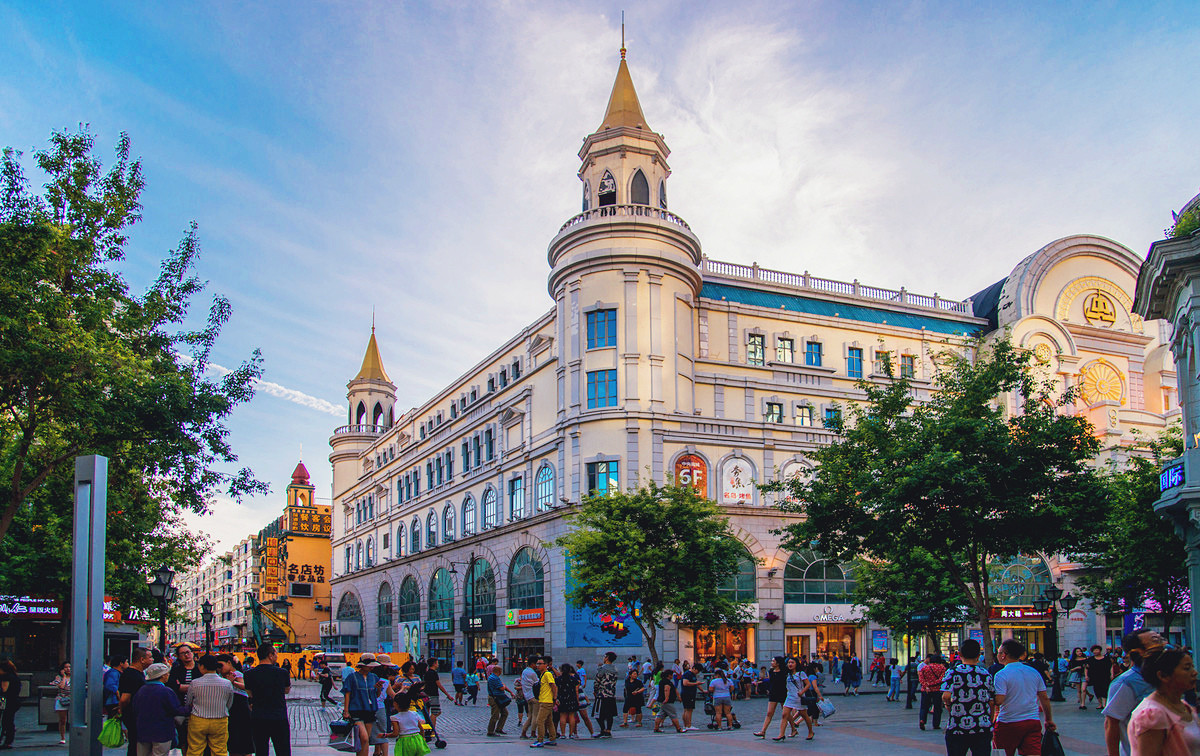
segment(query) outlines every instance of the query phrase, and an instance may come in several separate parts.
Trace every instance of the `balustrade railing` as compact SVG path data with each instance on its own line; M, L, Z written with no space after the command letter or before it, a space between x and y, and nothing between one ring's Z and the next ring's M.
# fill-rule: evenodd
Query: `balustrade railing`
M756 264L746 265L702 258L702 273L733 278L740 278L817 291L891 302L967 315L972 315L972 300L968 298L963 301L944 299L937 294L931 296L911 293L903 288L895 290L862 284L858 281L847 282L813 276L806 272L799 274L762 268Z
M341 426L334 431L334 435L364 434L377 435L381 435L387 430L386 426L380 425L355 424Z
M681 218L675 214L663 209L647 205L608 205L591 209L575 216L564 223L560 229L559 234L571 227L597 218L640 217L669 222L690 231L690 226Z

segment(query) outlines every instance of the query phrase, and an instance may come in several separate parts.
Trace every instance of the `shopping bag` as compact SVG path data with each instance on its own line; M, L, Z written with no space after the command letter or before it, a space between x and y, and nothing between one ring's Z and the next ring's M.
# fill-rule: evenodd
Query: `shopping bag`
M836 708L832 702L826 699L824 699L817 702L817 706L821 714L821 718L829 718L836 712Z
M1061 743L1057 732L1050 730L1046 730L1043 735L1042 740L1041 752L1043 756L1066 756L1065 751Z
M346 752L358 752L360 744L357 728L352 728L347 732L343 733L339 733L331 731L329 738L328 745L336 750Z
M109 717L104 723L97 739L104 746L108 748L116 748L126 743L126 737L120 721L119 717Z

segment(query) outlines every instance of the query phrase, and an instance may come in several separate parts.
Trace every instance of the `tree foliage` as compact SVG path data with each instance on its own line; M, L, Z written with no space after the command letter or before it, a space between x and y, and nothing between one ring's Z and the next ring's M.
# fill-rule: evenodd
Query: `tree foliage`
M1109 507L1096 537L1079 558L1090 570L1082 574L1080 581L1084 593L1096 603L1117 612L1138 607L1150 600L1158 604L1167 632L1173 621L1187 609L1188 585L1185 547L1173 524L1154 512L1154 504L1160 495L1160 472L1164 464L1182 455L1184 448L1181 424L1174 424L1156 438L1142 441L1125 464L1111 466L1104 477L1109 489Z
M863 608L865 618L898 634L905 634L915 637L928 634L935 636L937 628L966 620L971 616L968 598L962 589L951 580L928 551L918 546L907 549L893 549L889 561L878 561L860 558L853 563L855 586L849 598L852 603Z
M93 152L94 136L85 130L53 133L48 147L32 155L45 181L42 194L34 193L22 167L22 154L6 147L0 160L0 541L4 541L5 583L11 590L29 590L66 577L74 456L95 453L110 457L108 547L111 586L130 582L127 604L144 603L144 567L161 558L186 567L203 545L180 528L182 511L205 512L212 497L222 492L234 498L267 490L248 469L223 471L236 460L225 423L234 406L251 398L262 365L259 352L218 380L208 379L210 352L231 311L228 301L216 295L200 328L187 329L190 302L205 286L192 272L200 250L194 222L176 248L167 253L156 280L144 294L132 294L120 270L132 228L141 217L139 198L144 184L139 160L131 160L129 138L122 133L113 166L106 172ZM43 552L33 556L31 545L43 539ZM18 554L34 560L21 567Z
M963 353L948 350L941 355L934 393L926 403L915 403L910 381L892 376L879 383L860 382L866 400L834 425L840 439L816 452L813 475L784 483L791 491L780 507L805 515L802 520L785 528L787 548L812 548L845 562L858 558L898 564L915 546L924 549L942 574L963 593L991 648L988 564L995 557L1064 551L1086 543L1103 510L1102 487L1089 463L1100 447L1087 420L1061 411L1074 400L1072 394L1056 395L1053 385L1038 381L1025 353L1003 340L991 343L975 342ZM1006 412L1006 396L1016 396L1016 413Z
M575 584L566 595L572 605L602 612L618 612L622 607L635 606L634 620L647 638L651 656L658 661L655 639L669 617L676 616L698 628L745 622L746 608L720 589L737 573L746 551L730 530L728 520L714 502L706 499L689 486L680 484L658 485L652 481L642 488L587 497L569 520L575 529L555 542L567 552Z

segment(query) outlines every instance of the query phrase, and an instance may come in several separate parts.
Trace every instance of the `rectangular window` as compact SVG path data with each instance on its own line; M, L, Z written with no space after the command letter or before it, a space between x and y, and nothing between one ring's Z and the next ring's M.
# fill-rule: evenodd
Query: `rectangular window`
M840 408L836 407L827 407L824 411L824 427L828 428L834 426L840 418L841 414Z
M748 336L747 349L747 363L751 365L763 365L765 360L765 336L760 334L752 334Z
M520 379L521 373L521 366L519 360L513 362L512 369L512 375L514 380Z
M852 378L863 378L863 352L862 348L850 347L847 353L847 375Z
M588 409L617 406L617 386L616 369L587 372L587 405Z
M462 444L461 453L463 464L463 473L469 472L471 464L469 444L466 440Z
M618 461L587 463L587 486L589 494L606 495L610 492L619 491L618 466Z
M423 423L419 428L419 437L423 440L426 436L426 429Z
M477 467L482 464L482 457L480 436L476 435L472 439L474 458L474 465Z
M904 378L911 379L915 377L915 356L911 355L901 355L901 376Z
M496 388L496 382L494 377L489 377L488 379L487 386L488 392L494 392Z
M451 419L456 418L458 413L457 409L457 405L452 403L450 406L450 415Z
M503 387L507 386L508 382L508 372L507 368L502 368L500 372L500 386Z
M587 324L587 349L611 347L616 347L616 309L611 309L589 311L586 316Z
M876 351L876 359L874 367L874 372L881 375L886 374L887 370L892 366L892 359L890 351Z
M769 423L782 423L783 419L783 406L781 403L771 402L767 402L765 420Z
M443 475L444 467L442 457L437 457L435 466L436 476L436 481L437 485L441 485L443 482Z
M813 408L808 405L803 405L797 408L796 417L796 423L800 426L809 427L813 425Z
M510 511L509 515L510 521L518 520L524 516L524 495L523 478L519 477L509 481L509 505Z
M794 340L789 338L780 338L777 342L777 347L776 362L791 363L794 361Z
M446 451L446 467L447 469L446 474L447 480L452 480L454 475L454 460L453 449Z
M484 439L484 444L486 456L486 459L490 461L494 458L494 437L492 429L485 430Z
M470 401L474 403L477 399L477 389L473 388L472 389L470 393Z
M432 489L434 486L434 475L433 466L432 462L428 462L426 466L427 480L427 488Z
M805 362L806 366L822 366L822 344L819 342L811 341L806 343Z
M313 594L313 585L306 582L294 582L290 584L290 591L289 595L293 597L298 597L311 598Z
M413 472L413 492L414 496L420 496L420 488L419 467L418 470Z

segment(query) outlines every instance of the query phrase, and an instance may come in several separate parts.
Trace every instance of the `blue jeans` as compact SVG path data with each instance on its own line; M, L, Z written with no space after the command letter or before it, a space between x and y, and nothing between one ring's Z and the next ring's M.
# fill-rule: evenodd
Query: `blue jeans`
M888 697L893 699L898 698L900 683L900 678L892 678L890 682L890 686L888 694Z

